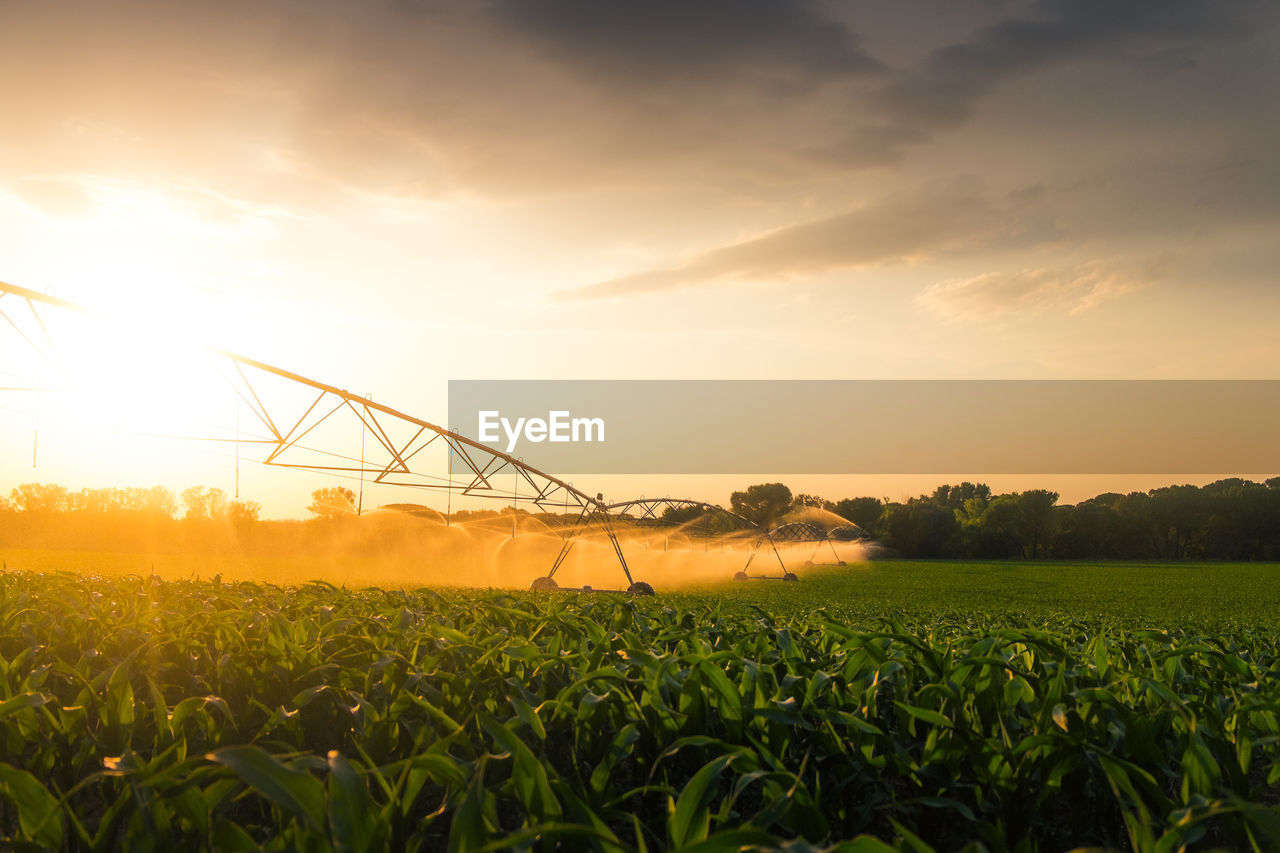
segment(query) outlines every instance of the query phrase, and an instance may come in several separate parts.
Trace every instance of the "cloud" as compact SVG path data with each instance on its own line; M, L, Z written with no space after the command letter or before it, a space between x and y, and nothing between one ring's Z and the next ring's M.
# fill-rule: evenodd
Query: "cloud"
M788 0L597 0L494 0L465 4L388 0L357 3L295 1L167 4L113 0L64 6L20 4L8 10L0 39L1 161L10 170L107 174L209 185L236 197L341 203L344 190L432 199L461 196L506 199L614 189L642 193L695 187L763 203L856 173L882 178L903 167L944 132L971 123L985 95L1041 69L1104 56L1131 62L1116 73L1141 74L1134 62L1151 57L1144 67L1191 67L1205 46L1262 29L1257 6L1247 3L1137 0L1121 4L1090 0L1036 3L992 26L975 26L976 14L951 13L946 26L912 27L902 21L920 13L904 5L871 14L856 5ZM1192 104L1176 105L1188 135L1205 122ZM1255 59L1242 58L1231 79L1256 77ZM1054 90L1034 119L1052 115L1052 101L1072 93ZM932 41L904 49L902 32ZM888 36L873 29L886 17L897 19ZM878 55L904 57L897 66Z
M1150 283L1150 274L1114 265L1093 263L1064 269L1031 269L989 272L968 278L943 281L926 288L916 299L917 303L934 314L948 320L984 320L1012 313L1039 314L1054 312L1076 315L1089 311L1108 301Z
M1017 206L997 205L985 199L974 179L927 186L919 191L896 194L847 212L786 227L741 242L699 252L680 265L616 278L561 292L561 299L595 299L696 286L719 280L775 280L879 264L915 262L944 254L1040 243L1051 236L1032 216L1013 217Z
M0 186L32 208L44 214L64 220L81 218L92 214L95 209L94 200L78 181L59 177L33 176L11 181Z
M776 0L635 3L499 2L461 5L405 2L319 3L289 0L266 4L231 1L224 5L194 3L163 7L141 2L86 3L57 11L29 3L8 11L0 37L1 161L31 170L154 176L181 182L216 174L231 195L339 197L343 189L425 198L473 195L508 198L603 187L683 186L693 177L738 184L776 180L812 167L779 155L806 143L829 106L810 99L840 80L875 74L878 66L844 25L824 17L817 4ZM47 69L36 82L26 72L33 67Z
M877 96L877 103L894 121L936 129L953 126L969 119L978 100L1002 83L1055 63L1086 59L1146 58L1154 45L1166 52L1177 47L1181 63L1193 62L1187 43L1201 45L1227 37L1246 35L1257 4L1227 0L1211 4L1202 0L1134 0L1120 4L1106 0L1052 0L1034 4L1040 15L1010 18L975 31L967 39L937 48L919 65L900 74Z
M1087 178L1022 185L999 193L976 179L930 182L908 191L898 191L846 211L778 227L742 241L691 251L672 263L560 291L556 298L574 300L618 298L634 294L699 287L728 281L783 282L841 270L900 264L941 264L958 259L997 266L1003 272L941 287L935 302L955 308L972 296L1029 293L1025 308L1056 293L1076 293L1089 284L1080 302L1084 310L1158 274L1131 264L1114 276L1101 267L1079 268L1081 258L1157 255L1176 246L1188 263L1226 241L1252 241L1258 229L1273 229L1280 220L1280 169L1254 149L1266 139L1241 141L1236 150L1245 156L1220 163L1205 162L1203 146L1187 150L1176 165L1159 157L1128 163L1125 171L1100 169ZM1075 269L1067 284L1066 273L1049 270Z
M811 85L838 78L883 70L883 64L860 48L859 38L842 23L825 16L819 4L807 0L649 0L501 0L488 9L495 28L537 43L558 63L631 91L674 85L683 93L709 86L737 86L763 80Z
M74 222L100 229L129 228L144 222L155 229L216 231L225 234L265 233L279 220L298 216L283 205L263 205L228 196L207 187L187 184L161 184L90 174L37 175L0 184L0 190L12 195L27 206L63 223Z

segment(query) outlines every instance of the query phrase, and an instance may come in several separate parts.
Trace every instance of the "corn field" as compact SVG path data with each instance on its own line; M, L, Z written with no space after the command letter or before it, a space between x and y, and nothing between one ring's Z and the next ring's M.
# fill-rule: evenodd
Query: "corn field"
M712 595L626 596L452 591L346 590L318 583L298 587L0 572L0 848L88 850L338 850L858 851L1275 848L1280 839L1280 643L1270 628L1144 629L1054 616L907 610L887 618L836 606L777 608Z

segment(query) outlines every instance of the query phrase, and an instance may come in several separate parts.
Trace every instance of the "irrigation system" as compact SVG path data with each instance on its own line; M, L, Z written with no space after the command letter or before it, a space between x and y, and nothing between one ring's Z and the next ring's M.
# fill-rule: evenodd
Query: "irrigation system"
M730 532L746 533L750 538L751 547L744 569L735 574L736 579L747 579L746 571L767 542L783 573L777 579L792 579L768 529L741 515L716 504L685 498L642 498L610 504L607 508L614 515L640 525L670 525L674 522L683 531L691 531L714 535ZM773 578L769 575L756 575L758 579Z
M824 544L828 546L837 565L842 566L846 565L835 549L835 541L857 541L869 538L868 534L860 527L850 524L828 528L812 522L798 521L782 525L769 531L770 540L775 543L814 543L814 550L811 556L805 561L805 565L813 565L815 559Z
M236 443L238 460L242 446L254 449L264 465L360 478L361 482L427 489L453 494L527 504L561 514L560 547L546 575L533 580L533 589L558 589L555 577L577 542L589 535L605 534L626 580L626 591L652 595L652 586L633 577L615 527L619 520L638 525L670 524L675 517L682 529L709 532L742 531L752 538L746 567L734 577L747 579L746 570L766 544L778 561L784 580L794 580L777 548L776 542L832 542L818 525L790 524L771 531L717 504L687 499L659 498L607 503L601 494L592 495L509 454L441 426L344 389L223 349L205 348L221 364L218 372L231 386L256 428L249 437L242 436L238 419L235 436L188 435L164 437ZM84 306L0 281L0 318L34 351L40 361L56 365L62 356L52 314L65 311L101 322L109 321ZM339 422L360 433L360 451L338 446L322 436ZM294 405L285 404L265 386L282 382L293 390ZM449 461L444 477L428 460L431 448L436 459L442 449ZM37 384L4 387L0 390L34 392L46 391Z

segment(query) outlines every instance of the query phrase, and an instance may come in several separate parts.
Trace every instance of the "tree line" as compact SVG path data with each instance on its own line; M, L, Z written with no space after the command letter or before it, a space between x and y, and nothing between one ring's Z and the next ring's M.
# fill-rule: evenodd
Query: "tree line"
M731 496L732 510L768 527L799 508L817 507L858 525L880 543L907 557L996 558L1057 558L1280 560L1280 476L1259 483L1239 478L1222 479L1203 486L1173 485L1142 492L1104 493L1072 505L1061 505L1058 492L1041 489L996 494L984 483L943 484L930 493L899 502L871 497L857 497L831 501L807 494L795 495L781 483L758 484Z
M26 483L12 489L8 499L0 495L0 511L18 511L42 514L65 513L129 513L166 518L175 518L180 502L185 511L183 518L211 520L226 517L256 520L260 511L260 504L251 501L229 500L221 488L202 486L193 486L181 492L180 497L165 486L87 488L74 491L58 484Z
M506 530L516 520L534 516L552 527L567 523L561 515L529 513L512 507L443 513L418 504L389 504L360 516L358 494L345 487L325 487L312 491L306 520L261 520L258 502L233 499L217 487L195 486L176 492L162 486L71 490L55 483L26 483L12 489L7 498L0 494L0 548L141 551L156 553L231 553L273 556L304 554L386 554L438 545L439 527L462 522L480 523Z
M87 488L74 491L55 483L25 483L12 489L7 499L0 495L0 546L16 548L51 548L81 550L109 549L127 551L137 550L212 551L235 549L248 540L276 533L265 528L280 523L259 521L260 506L257 502L231 499L217 487L194 486L177 493L165 487Z
M1173 485L1144 492L1104 493L1073 505L1059 504L1059 493L1042 489L996 494L984 483L943 484L930 493L898 502L867 496L830 501L815 495L793 493L784 483L759 483L730 496L731 510L769 529L799 510L816 509L857 525L884 546L905 557L984 558L1280 560L1280 476L1259 483L1238 478L1223 479L1203 486ZM156 546L246 545L317 548L349 532L342 520L356 516L356 496L349 488L329 487L312 492L311 521L260 522L257 502L229 500L221 489L195 485L177 494L164 487L71 490L55 484L27 483L12 489L7 500L0 496L0 545L11 547L98 547L114 542L121 547L141 538ZM452 513L452 521L495 519L529 513L511 508ZM447 521L441 513L416 505L388 505L385 509ZM686 522L701 509L669 510L667 521ZM371 527L361 548L376 549L378 535ZM554 526L566 520L551 513L544 520Z

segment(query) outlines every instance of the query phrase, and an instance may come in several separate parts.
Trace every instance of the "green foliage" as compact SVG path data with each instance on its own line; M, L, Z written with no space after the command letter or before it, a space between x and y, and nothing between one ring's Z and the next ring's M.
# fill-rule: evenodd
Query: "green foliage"
M885 508L881 523L887 545L908 557L927 557L945 553L958 530L958 523L954 511L934 503L926 498L910 499L905 504L890 504Z
M835 507L834 503L819 496L805 493L801 493L794 496L791 503L791 509L815 508L830 511L834 511Z
M1074 846L1174 850L1186 845L1268 850L1279 842L1274 794L1280 774L1280 650L1275 627L1276 566L1222 567L1245 597L1183 595L1185 616L1168 603L1201 582L1186 568L1118 567L1110 587L1096 582L1113 568L890 563L854 572L816 572L802 584L751 585L646 599L599 595L341 589L318 583L296 588L0 572L0 847L17 849L526 850L1058 850ZM1065 616L1052 592L1082 588ZM1075 574L1053 588L1051 572Z
M875 530L880 520L884 507L883 503L879 499L872 497L860 497L843 499L835 503L833 512L867 531Z
M792 506L793 498L791 490L783 483L754 484L745 490L732 492L730 500L731 509L736 513L767 529L773 526Z
M684 525L704 517L707 513L706 509L699 505L686 506L688 507L669 506L662 512L661 517L662 522L673 525Z
M1231 477L1202 486L1177 485L1124 495L1106 493L1072 506L1059 506L1057 492L1040 489L994 496L985 484L940 485L933 493L886 506L874 516L875 498L844 499L835 505L838 513L862 526L889 547L906 557L991 558L1025 557L1147 559L1280 559L1280 477L1261 483Z

